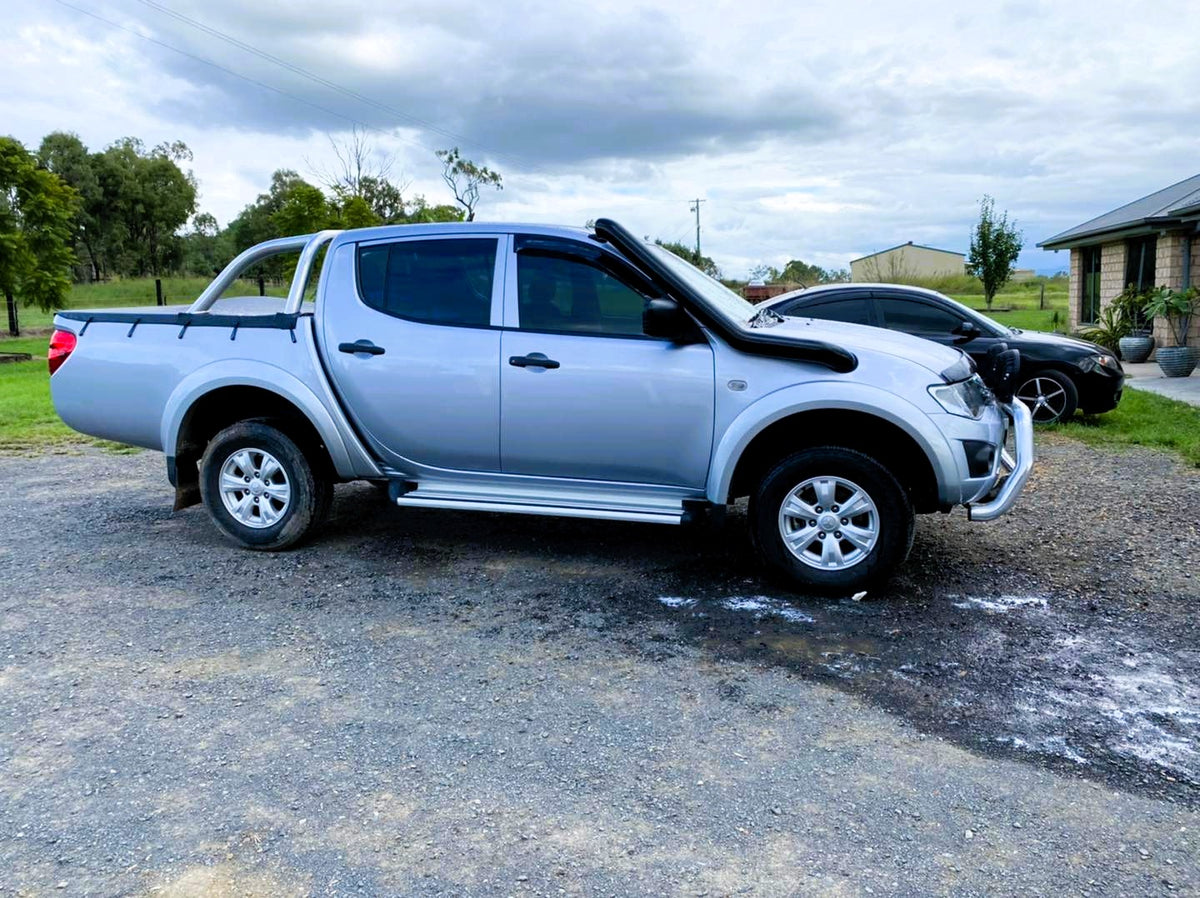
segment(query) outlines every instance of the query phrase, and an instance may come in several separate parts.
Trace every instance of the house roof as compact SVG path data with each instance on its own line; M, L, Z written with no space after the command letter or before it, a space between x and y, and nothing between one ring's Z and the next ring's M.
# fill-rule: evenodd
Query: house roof
M1200 173L1192 177L1160 190L1085 222L1041 242L1037 246L1049 249L1062 248L1086 242L1091 238L1103 234L1143 226L1152 226L1156 224L1169 224L1171 220L1200 213Z
M923 245L915 244L911 241L882 250L851 260L851 264L881 255L892 251L909 247L958 256L965 259L965 254L933 247Z

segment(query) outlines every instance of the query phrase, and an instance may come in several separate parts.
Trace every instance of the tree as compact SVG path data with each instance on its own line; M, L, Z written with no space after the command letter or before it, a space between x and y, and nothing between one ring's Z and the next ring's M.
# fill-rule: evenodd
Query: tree
M424 196L418 194L408 205L404 215L391 223L430 223L463 221L464 213L456 206L448 204L429 205Z
M453 192L456 202L464 208L464 220L473 221L475 217L475 208L479 200L480 186L489 186L499 191L503 189L502 178L500 174L461 156L457 146L449 150L440 150L435 152L443 165L443 179Z
M401 187L384 178L369 176L362 178L359 186L360 192L349 197L351 199L361 199L376 220L375 223L396 223L402 221L406 213L406 207Z
M138 138L124 138L99 153L89 154L88 165L97 185L96 189L81 187L84 203L80 225L95 278L113 273L138 276L158 273L180 266L184 247L179 232L196 210L196 182L190 172L184 172L179 165L191 160L191 152L183 142L163 143L149 151Z
M259 195L254 202L246 206L230 224L228 230L234 252L239 252L264 241L287 235L308 233L329 226L331 215L327 200L321 190L301 178L297 172L289 169L281 169L274 172L267 192ZM275 281L282 280L292 266L286 264L282 256L276 255L264 261L256 268L265 276Z
M62 306L71 283L70 274L74 256L70 246L77 196L74 190L55 174L38 166L35 158L15 139L4 137L0 139L0 290L4 292L8 313L10 335L19 336L17 298L27 305L35 304L46 312Z
M765 263L761 263L750 270L750 281L761 281L764 283L778 283L782 277L781 272L776 268Z
M827 270L819 266L805 263L800 260L790 260L780 274L780 280L784 283L800 284L806 286L815 284L844 283L850 280L849 272L843 269L831 269Z
M695 248L687 246L679 242L666 242L656 238L655 244L682 258L713 278L720 278L721 271L712 258L702 255L697 255Z
M183 269L188 273L210 277L224 267L233 258L232 237L229 229L221 230L214 216L209 213L198 213L192 218L192 229L182 236L183 251L182 260Z
M365 198L358 196L351 196L343 203L340 212L340 218L339 227L347 229L377 226L383 222L369 204Z
M997 217L994 210L994 199L985 194L980 203L980 217L972 235L966 266L968 273L978 278L983 284L986 308L990 311L996 293L1006 284L1013 272L1014 264L1022 248L1022 234L1016 227L1014 222L1010 224L1006 212Z
M97 241L100 234L96 212L103 204L104 200L99 181L88 149L76 134L67 132L54 132L43 138L37 153L39 164L62 179L78 193L78 200L70 244L76 255L80 265L86 265L92 281L100 278L100 260L97 250Z
M314 233L328 227L331 223L332 211L329 203L320 189L304 181L299 181L289 186L285 193L281 195L279 205L272 214L275 236L283 237Z
M331 135L329 139L336 161L331 168L314 168L314 172L321 183L333 196L342 209L342 216L346 215L347 201L355 197L363 200L371 213L370 224L403 222L405 211L403 192L408 186L408 181L396 185L390 178L395 161L394 154L381 151L369 140L364 130L355 125L349 136L340 138ZM356 220L361 218L361 209L356 205L350 216Z

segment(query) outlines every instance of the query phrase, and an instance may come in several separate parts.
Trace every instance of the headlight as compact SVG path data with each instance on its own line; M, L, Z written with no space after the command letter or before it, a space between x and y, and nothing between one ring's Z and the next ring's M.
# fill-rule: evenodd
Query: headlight
M928 388L931 395L948 413L977 420L993 400L993 395L979 376L975 375L966 380L951 384L942 385L938 384L932 385Z
M1120 370L1120 366L1115 357L1109 354L1100 354L1086 357L1078 362L1080 369L1085 372L1090 372L1098 368L1105 368L1111 371L1116 372Z

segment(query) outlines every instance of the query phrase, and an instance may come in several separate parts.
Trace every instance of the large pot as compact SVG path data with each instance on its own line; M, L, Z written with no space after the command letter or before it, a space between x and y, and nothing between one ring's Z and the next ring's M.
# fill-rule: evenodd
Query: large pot
M1190 375L1197 366L1198 354L1196 348L1185 346L1175 346L1171 347L1161 347L1157 350L1156 359L1163 374L1168 377L1185 377Z
M1146 361L1153 350L1155 342L1153 336L1146 334L1136 334L1119 338L1120 355L1123 361L1131 363L1142 363Z

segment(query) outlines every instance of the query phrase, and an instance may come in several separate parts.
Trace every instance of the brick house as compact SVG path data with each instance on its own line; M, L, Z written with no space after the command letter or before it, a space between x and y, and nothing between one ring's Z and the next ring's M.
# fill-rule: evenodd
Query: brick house
M1063 232L1038 244L1042 249L1070 250L1069 314L1072 327L1095 322L1100 311L1130 283L1140 288L1159 286L1181 289L1200 284L1200 173ZM1165 321L1155 321L1155 335L1159 345L1171 344ZM1200 343L1200 320L1192 320L1188 341Z

